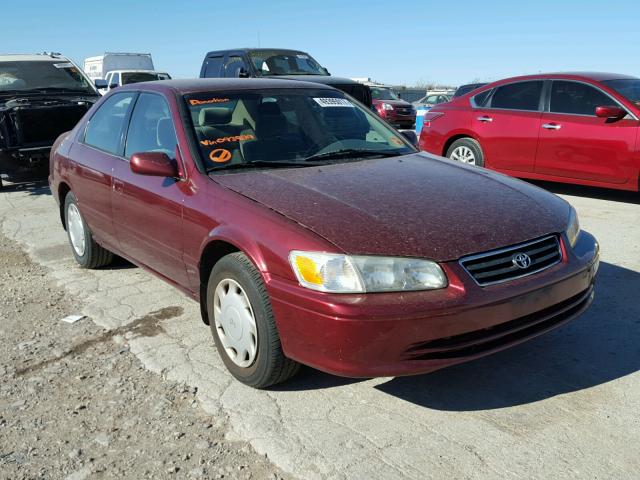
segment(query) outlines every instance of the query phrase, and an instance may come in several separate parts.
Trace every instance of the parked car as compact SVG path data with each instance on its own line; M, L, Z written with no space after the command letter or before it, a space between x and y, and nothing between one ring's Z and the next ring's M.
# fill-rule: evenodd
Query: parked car
M108 265L115 253L148 270L200 302L204 322L210 325L217 349L229 371L243 383L265 388L293 376L300 362L337 375L360 377L418 374L476 358L526 340L561 325L585 310L593 299L599 247L593 236L580 230L575 210L561 198L518 180L421 153L371 111L335 89L314 83L272 79L228 79L154 82L126 85L107 94L72 131L59 138L52 153L50 183L75 259L82 268Z
M640 148L638 132L640 128L640 79L623 75L599 73L551 74L516 77L489 84L477 90L475 94L457 98L447 104L436 106L426 114L419 144L423 150L466 163L482 166L518 177L638 191L640 171Z
M372 106L371 95L369 87L351 79L331 76L328 70L322 66L308 53L296 50L276 49L235 49L215 51L207 53L203 62L200 74L200 78L258 78L277 77L281 79L301 80L329 85L345 92L367 106Z
M389 87L371 86L372 101L376 111L380 117L384 119L396 128L405 129L414 129L416 120L416 111L411 104L399 98L397 94Z
M429 94L412 103L415 108L422 107L427 109L427 110L436 105L447 102L451 100L452 96L447 94Z
M59 54L38 54L36 55L0 55L0 172L11 176L23 172L33 172L48 164L49 151L55 140L60 134L71 129L100 96L90 81L71 60ZM0 177L0 188L3 181Z
M127 84L144 82L148 81L165 80L171 79L171 77L168 73L149 70L116 70L108 73L105 79L106 88L101 89L100 92L103 94L114 88Z
M83 68L88 77L92 80L105 79L108 73L117 70L142 70L151 71L155 70L151 54L147 53L127 53L107 52L102 55L85 58Z
M452 97L452 98L456 98L460 96L466 95L466 94L483 86L487 84L485 83L473 83L471 84L467 84L459 86L454 93Z

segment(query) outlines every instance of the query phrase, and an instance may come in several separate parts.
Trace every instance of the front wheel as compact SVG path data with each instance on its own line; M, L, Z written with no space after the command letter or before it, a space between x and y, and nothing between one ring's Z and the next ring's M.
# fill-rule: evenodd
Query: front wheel
M269 297L260 273L245 254L238 252L226 256L217 262L211 272L207 288L207 309L209 313L210 325L217 349L226 367L235 378L247 385L257 388L265 388L284 381L296 374L300 364L284 356Z
M474 139L467 137L454 141L447 150L446 157L459 162L484 167L484 155L480 144Z
M89 269L101 267L110 264L113 259L113 254L95 242L91 232L85 222L79 210L76 198L73 193L69 192L66 196L64 202L65 224L69 240L75 260L81 267Z

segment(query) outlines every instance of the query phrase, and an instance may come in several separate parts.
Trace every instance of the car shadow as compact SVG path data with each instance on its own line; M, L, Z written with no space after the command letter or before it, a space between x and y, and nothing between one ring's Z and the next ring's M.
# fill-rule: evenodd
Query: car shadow
M595 300L590 309L572 322L552 332L515 347L478 360L415 377L398 377L376 387L380 391L423 407L446 411L469 411L495 409L531 403L566 393L590 388L634 373L640 369L640 303L636 301L640 286L640 273L603 262L597 279Z
M3 179L3 186L0 190L0 193L9 192L25 192L31 195L50 195L51 193L47 180L43 179L32 179L16 180L9 182Z
M530 183L556 194L561 194L613 201L617 202L635 204L640 204L640 192L635 192L610 189L569 184L532 180L526 180Z

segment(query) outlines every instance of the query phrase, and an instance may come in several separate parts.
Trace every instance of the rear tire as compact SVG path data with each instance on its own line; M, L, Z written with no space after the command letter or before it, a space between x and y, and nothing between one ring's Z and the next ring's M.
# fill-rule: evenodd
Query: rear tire
M465 137L457 140L452 143L447 150L446 155L447 158L464 163L484 167L484 155L481 146L476 140L469 137Z
M239 251L228 255L219 260L212 270L208 282L206 299L211 329L217 349L225 365L232 375L241 382L252 387L262 389L282 382L292 377L298 372L300 365L284 355L269 297L260 273L247 256Z
M65 197L64 206L64 211L65 225L74 258L81 268L93 269L108 265L113 261L113 253L96 243L93 238L92 234L81 215L78 206L77 201L73 193L69 192Z

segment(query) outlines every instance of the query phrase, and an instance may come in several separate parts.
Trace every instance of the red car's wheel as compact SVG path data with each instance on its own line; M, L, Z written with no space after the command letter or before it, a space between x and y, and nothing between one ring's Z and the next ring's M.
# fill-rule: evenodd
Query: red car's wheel
M446 153L446 157L459 162L484 167L484 157L482 149L479 143L474 139L467 137L466 138L462 138L455 141L451 144Z
M207 309L209 313L211 330L219 353L228 370L240 381L255 388L265 388L284 381L296 374L300 365L288 358L283 353L269 298L260 273L246 255L239 252L228 255L220 260L211 271L207 291Z

